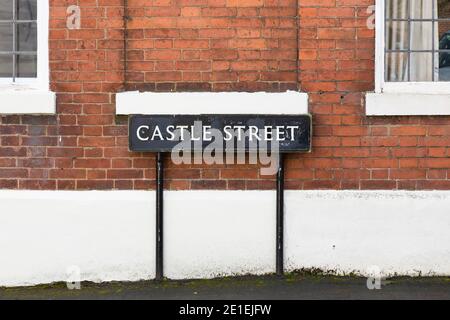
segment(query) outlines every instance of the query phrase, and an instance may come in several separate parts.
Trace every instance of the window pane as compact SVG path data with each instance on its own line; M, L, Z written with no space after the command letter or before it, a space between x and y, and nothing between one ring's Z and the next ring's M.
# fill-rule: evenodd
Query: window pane
M446 0L448 1L439 1L438 8L438 17L441 19L450 19L450 1ZM446 33L450 33L450 21L439 21L438 24L439 35L441 39Z
M0 51L13 51L13 28L11 23L0 23Z
M450 81L450 52L440 52L439 55L439 81ZM450 50L450 31L443 33L440 38L439 45L439 49L444 50Z
M37 27L35 22L30 23L17 23L17 39L18 45L17 47L18 51L37 51Z
M37 57L34 55L18 55L17 58L17 77L33 78L37 76Z
M450 81L450 53L444 52L446 53L440 53L439 56L439 81Z
M12 55L0 55L0 77L5 78L11 78L12 76L13 63L13 59Z
M13 18L13 0L1 0L0 3L0 20L12 20Z
M444 36L450 26L441 21L431 21L432 19L441 18L447 18L450 14L450 0L386 0L386 13L387 17L386 26L386 50L396 52L386 53L386 81L409 81L413 82L446 81L446 70L442 70L447 63L448 57L444 52L439 52L445 45ZM408 19L408 17L416 21L391 21L388 19Z
M439 36L439 49L444 50L450 50L450 21L439 21L437 28ZM439 81L450 81L450 52L440 52L439 55ZM450 19L450 1L438 0L438 18L443 19Z
M424 22L411 22L411 50L432 50L433 46L433 35L432 22ZM435 45L437 50L438 39L435 39Z
M409 0L386 0L386 14L388 19L407 19L409 15L409 4Z
M450 50L450 30L449 32L445 34L441 37L439 49L444 50Z
M386 76L386 81L393 82L408 81L408 53L386 53L386 68L385 72Z
M436 3L438 2L434 0L411 0L411 18L414 19L431 19L434 17L433 12L433 1L434 3L434 9L437 10Z
M433 63L433 53L419 53L415 52L411 54L411 69L410 71L411 77L410 81L417 82L424 82L433 81L433 74L434 70ZM437 75L435 75L435 80L437 80Z
M17 14L18 20L36 20L37 18L37 1L35 0L17 0Z
M386 39L387 43L386 46L388 50L404 50L408 49L409 45L409 37L408 39L409 31L409 25L407 22L391 21L386 24L387 31L386 29Z

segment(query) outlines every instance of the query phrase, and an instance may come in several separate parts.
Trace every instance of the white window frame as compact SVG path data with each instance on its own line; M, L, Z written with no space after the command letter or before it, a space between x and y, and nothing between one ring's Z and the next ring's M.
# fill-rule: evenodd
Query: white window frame
M385 0L376 0L375 15L375 76L375 93L366 93L366 114L375 116L402 115L450 115L450 82L385 82Z
M14 83L12 78L0 78L0 114L54 114L56 106L56 98L54 93L50 92L49 85L49 0L37 0L37 78L16 78Z

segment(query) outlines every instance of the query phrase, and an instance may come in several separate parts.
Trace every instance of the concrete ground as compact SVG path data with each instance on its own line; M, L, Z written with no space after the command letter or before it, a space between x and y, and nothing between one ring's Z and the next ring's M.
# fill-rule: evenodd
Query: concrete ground
M380 290L368 290L366 279L355 277L317 276L295 274L281 278L273 276L257 277L246 277L205 280L179 281L146 281L131 283L121 283L117 282L97 284L93 283L81 283L81 290L68 290L65 283L61 283L32 287L10 288L0 288L0 300L21 299L126 299L133 300L137 299L156 300L214 300L218 299L245 300L272 300L365 299L441 299L450 300L450 278L397 278L384 281Z

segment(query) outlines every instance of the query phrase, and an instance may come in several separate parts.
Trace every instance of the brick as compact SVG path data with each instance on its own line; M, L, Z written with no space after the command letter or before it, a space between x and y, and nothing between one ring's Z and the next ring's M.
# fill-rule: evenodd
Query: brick
M281 91L301 89L309 94L309 101L314 123L313 151L308 154L287 155L286 187L290 189L358 189L446 190L450 188L449 178L450 117L366 117L364 109L365 92L374 90L374 31L366 28L367 6L373 4L373 0L301 0L295 9L295 1L251 0L129 0L127 13L130 17L124 30L124 1L86 0L80 2L84 18L81 30L67 30L65 24L65 1L51 1L50 34L50 65L51 87L57 94L57 116L16 115L0 116L0 188L12 189L61 190L131 189L146 190L155 187L155 156L128 151L127 141L127 118L115 117L115 93L125 90L164 91ZM166 187L172 190L197 189L263 190L275 188L274 177L261 177L258 166L175 166L166 159ZM448 28L442 22L440 33Z

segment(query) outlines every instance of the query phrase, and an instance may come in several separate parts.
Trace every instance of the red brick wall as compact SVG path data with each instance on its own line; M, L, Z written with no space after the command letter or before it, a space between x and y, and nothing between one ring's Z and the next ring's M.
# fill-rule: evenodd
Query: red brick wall
M136 89L166 91L241 91L281 91L297 89L297 19L296 0L171 0L149 1L129 0L127 14L131 18L127 24L128 33L127 70L126 78L129 89Z
M52 89L58 93L57 116L2 116L0 121L0 189L148 189L154 186L154 156L129 152L127 144L127 117L115 117L115 92L127 89L198 91L260 90L279 91L300 87L310 95L310 107L314 123L313 153L309 154L289 155L287 159L287 187L295 189L450 189L449 173L450 117L367 117L364 113L364 92L374 89L374 31L366 28L367 8L375 0L299 0L299 29L296 28L296 0L128 0L127 49L125 54L124 0L51 0L50 64ZM172 189L265 189L274 187L273 177L260 177L259 166L174 166L167 160L168 187ZM77 3L82 7L82 30L66 30L66 6ZM299 58L297 62L297 29L299 38ZM299 69L299 83L297 79L297 65Z

